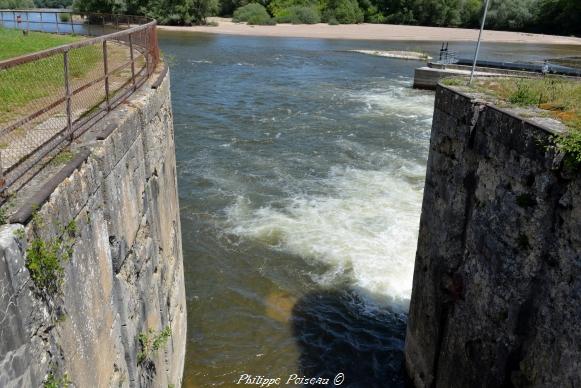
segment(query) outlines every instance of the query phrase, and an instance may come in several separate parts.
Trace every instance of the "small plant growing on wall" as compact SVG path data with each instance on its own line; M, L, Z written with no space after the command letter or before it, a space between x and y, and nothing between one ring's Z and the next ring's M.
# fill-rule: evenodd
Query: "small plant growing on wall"
M50 371L43 383L43 388L64 388L68 387L72 384L67 374L66 373L63 375L59 377L54 373L56 372Z
M34 237L29 243L26 253L26 266L29 271L31 279L36 287L37 291L43 298L47 299L61 292L63 281L64 283L64 263L71 257L76 231L76 224L73 220L63 227L59 227L59 236L50 240L44 240L38 236L38 231L44 227L44 221L38 213L34 214L32 224Z
M153 355L154 353L165 345L171 335L171 329L168 325L162 330L156 333L153 329L149 329L145 332L139 333L138 340L141 348L137 355L137 364L141 365Z

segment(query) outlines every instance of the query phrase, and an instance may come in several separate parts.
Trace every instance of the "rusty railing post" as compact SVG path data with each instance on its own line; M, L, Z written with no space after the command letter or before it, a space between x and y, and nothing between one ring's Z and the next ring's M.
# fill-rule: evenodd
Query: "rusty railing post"
M150 62L149 53L149 29L148 29L144 31L145 39L144 45L145 47L145 69L147 72L147 77L148 79L151 75L151 67L149 66Z
M4 170L2 162L2 153L0 150L0 193L2 193L3 195L5 188L5 182L6 184L4 177Z
M71 96L69 76L69 60L68 58L69 50L64 52L64 78L65 90L66 106L67 126L71 141L73 138L72 127Z
M62 145L67 145L89 128L95 122L102 118L101 114L112 110L116 103L124 101L148 78L154 73L159 59L159 50L155 25L155 21L145 22L148 25L132 28L127 31L118 31L114 34L95 39L45 50L41 52L27 55L17 61L4 61L1 66L2 71L47 58L54 58L57 62L62 60L63 68L56 72L62 71L64 95L59 94L54 101L40 102L44 105L32 113L24 115L6 127L0 127L3 136L16 130L27 123L35 123L34 119L56 115L56 123L51 122L51 129L56 131L48 142L38 145L34 145L34 149L25 149L26 155L18 155L20 159L14 162L6 150L0 150L0 203L2 199L2 193L6 193L30 171L43 167L38 162ZM62 34L86 32L85 27L77 28L88 22L91 33L98 35L99 31L97 21L93 27L90 22L101 19L103 32L112 32L115 21L124 27L126 21L130 26L142 20L132 17L120 21L118 15L107 16L92 13L90 17L80 14L76 28L72 12L68 12L71 17L71 21L61 21L57 11L40 11L40 20L32 18L28 13L25 27L22 13L16 10L0 10L0 25L8 25L18 30L36 29L34 22L40 24L41 30L52 31L52 23L56 24L57 33ZM84 83L74 77L75 61L74 47L97 46L102 43L103 57L103 74ZM122 47L130 48L130 61L118 66L122 72L127 74L127 63L131 66L131 80L124 78L121 86L125 92L115 98L115 88L113 84L116 67L114 61L110 65L108 58L108 43L110 39L123 43ZM75 98L75 107L72 100L76 94L94 87L103 92L98 84L104 80L105 97L85 99ZM146 69L143 68L140 55L144 56ZM51 14L55 16L55 22L51 22ZM72 30L66 29L69 23ZM66 123L62 121L66 116Z
M109 90L109 78L108 63L107 46L107 42L105 39L103 42L103 57L104 61L105 91L106 99L107 111L110 111L111 107L110 105Z
M133 50L132 35L130 32L128 35L130 52L131 70L132 76L133 90L136 90L135 71L134 56Z
M72 12L70 13L69 14L71 26L72 34L75 34L74 27L73 17L73 13Z

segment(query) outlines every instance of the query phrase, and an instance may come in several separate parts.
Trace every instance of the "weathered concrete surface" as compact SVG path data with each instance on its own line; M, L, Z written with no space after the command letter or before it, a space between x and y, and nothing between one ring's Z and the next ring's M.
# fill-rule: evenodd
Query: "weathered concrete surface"
M143 386L166 387L171 384L181 386L185 353L186 331L186 312L172 117L168 74L160 87L154 90L147 85L133 95L130 100L111 113L109 118L84 136L77 146L91 149L91 153L86 162L55 189L48 201L37 211L46 224L39 234L47 241L58 236L60 227L75 219L77 229L72 256L66 264L62 295L47 303L35 296L33 283L25 266L26 238L31 239L31 225L26 226L26 236L21 242L13 232L22 226L12 224L0 228L0 382L1 387L40 386L51 369L57 377L66 374L76 387ZM138 365L137 354L141 349L137 335L150 329L158 332L166 327L171 328L171 336L166 345L152 354L149 360ZM103 140L96 140L97 134L110 124L115 124L115 130Z
M439 86L436 99L405 350L407 371L417 387L581 387L581 224L581 177L579 172L565 171L558 155L549 147L551 132L490 106Z
M442 79L452 77L466 77L470 75L471 71L471 66L452 64L442 64L430 62L427 66L416 68L414 74L413 88L431 90L435 90L438 84ZM538 77L543 76L539 73L506 69L482 67L477 66L475 70L475 76L480 77Z

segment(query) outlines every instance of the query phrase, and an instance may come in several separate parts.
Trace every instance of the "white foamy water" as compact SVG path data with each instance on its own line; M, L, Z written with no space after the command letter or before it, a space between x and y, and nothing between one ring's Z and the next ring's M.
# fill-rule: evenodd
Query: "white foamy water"
M308 260L316 260L329 265L330 270L322 276L316 276L315 280L326 286L349 277L353 285L365 296L373 296L389 300L392 304L407 307L411 291L413 268L421 206L422 190L425 171L422 166L402 162L392 168L372 171L350 168L333 168L329 176L321 182L326 195L301 195L291 198L284 208L262 207L254 210L248 200L241 198L227 210L230 232L240 236L260 240L277 248L300 256Z
M409 88L409 80L403 79L390 81L396 84L388 88L377 88L366 91L349 93L347 96L350 100L361 102L365 104L364 114L379 115L394 115L407 118L417 118L431 121L433 110L434 96Z

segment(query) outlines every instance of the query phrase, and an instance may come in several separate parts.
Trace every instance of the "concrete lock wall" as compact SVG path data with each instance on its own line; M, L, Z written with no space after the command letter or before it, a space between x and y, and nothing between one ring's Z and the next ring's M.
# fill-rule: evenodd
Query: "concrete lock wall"
M63 226L74 220L76 227L70 259L64 264L64 279L61 293L48 301L38 296L25 264L25 252L32 239L32 222L24 227L24 236L18 231L23 225L5 225L0 228L0 387L35 387L52 378L62 381L67 378L76 387L141 386L181 386L186 340L186 310L172 117L168 73L160 73L164 80L155 90L148 83L94 128L83 136L75 147L90 151L85 161L67 178L62 181L37 212L44 225L38 234L45 241L58 238ZM138 353L143 350L138 335L150 331L152 339L166 327L172 334L159 348L148 353L146 360L138 361Z
M581 387L581 206L581 182L579 170L569 170L563 166L562 157L551 148L551 130L540 127L492 106L440 86L437 90L428 164L405 349L407 371L416 387Z

